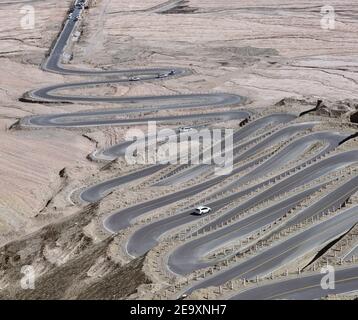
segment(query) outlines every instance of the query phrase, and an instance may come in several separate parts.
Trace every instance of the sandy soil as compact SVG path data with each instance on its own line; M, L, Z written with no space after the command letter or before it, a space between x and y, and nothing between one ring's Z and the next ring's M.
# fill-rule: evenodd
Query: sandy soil
M247 108L290 110L307 110L307 103L298 103L301 98L313 105L318 98L323 99L328 110L342 110L338 115L353 111L357 107L358 91L358 26L356 22L358 6L347 0L330 1L337 11L336 29L328 31L320 27L320 8L327 3L319 0L304 1L272 0L229 1L221 0L188 0L186 11L155 14L142 11L160 4L162 0L133 1L129 0L97 0L85 17L82 27L83 34L73 48L74 58L70 65L78 67L116 69L163 66L179 66L193 69L193 74L187 77L141 84L115 85L75 90L70 93L83 94L129 96L223 91L248 96ZM30 115L110 107L104 104L89 105L33 104L24 103L18 100L25 92L48 85L76 81L80 78L42 72L40 67L59 31L71 1L44 0L33 4L36 11L36 24L34 30L22 30L19 23L21 5L0 5L0 155L0 243L6 242L70 215L80 216L79 207L69 202L69 194L75 189L133 169L118 162L105 172L99 170L104 165L87 161L86 156L97 148L105 147L121 141L126 128L107 127L76 130L9 129L17 120ZM136 183L129 189L116 192L105 200L92 218L73 232L74 239L57 251L55 242L43 241L50 246L36 258L47 262L40 267L54 273L53 265L69 265L83 254L90 270L100 262L87 259L85 249L69 254L76 246L89 239L89 250L104 250L110 244L95 244L103 238L98 227L98 217L107 211L160 195L164 191L160 189L134 194ZM96 285L86 282L81 290L70 289L67 297L101 297L103 281ZM123 297L120 292L110 292L115 297ZM59 263L57 252L66 258ZM144 275L135 285L146 281ZM323 116L332 115L328 111L322 112ZM66 167L66 176L60 173ZM108 258L97 254L98 259ZM49 284L44 279L43 288Z
M18 119L33 114L57 112L63 112L60 106L28 104L17 101L26 91L53 83L64 82L63 76L45 73L39 68L59 30L70 1L64 1L60 4L55 1L46 1L34 4L36 17L34 30L24 30L20 28L21 5L0 6L1 31L0 52L0 96L1 100L0 113L0 223L1 232L0 241L13 230L24 232L29 232L32 226L38 223L32 219L39 212L62 184L58 172L66 166L88 165L85 159L86 154L93 150L93 145L89 140L71 132L59 131L36 130L8 131L9 127Z

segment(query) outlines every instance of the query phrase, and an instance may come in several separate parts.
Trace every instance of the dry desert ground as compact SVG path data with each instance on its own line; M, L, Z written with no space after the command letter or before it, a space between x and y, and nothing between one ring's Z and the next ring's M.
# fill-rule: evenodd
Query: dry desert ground
M70 36L64 53L72 56L70 61L62 61L66 69L78 70L106 71L159 68L176 68L190 71L185 75L145 81L129 81L115 82L116 74L105 76L99 74L87 75L48 71L44 66L68 17L68 11L74 1L39 0L29 1L0 0L0 292L0 298L38 299L101 299L172 298L194 277L200 277L200 269L185 276L169 275L165 265L179 243L167 240L168 234L146 254L135 257L125 250L130 236L144 225L167 217L195 202L195 194L149 212L135 219L125 228L114 233L104 227L102 222L114 212L191 187L206 180L205 173L183 183L150 187L176 167L171 167L140 178L114 189L102 199L89 203L80 198L81 193L89 187L116 177L120 177L142 169L141 165L128 165L122 157L109 161L94 159L92 153L122 143L128 128L146 129L146 124L55 127L30 125L30 117L116 108L131 108L133 104L95 101L63 102L28 98L32 91L40 88L83 81L104 81L100 84L65 88L58 94L65 98L69 96L115 98L129 97L227 93L246 97L241 103L219 107L155 108L160 102L154 100L148 104L153 109L135 115L124 113L113 119L132 119L136 117L177 117L176 121L159 124L160 128L201 125L238 130L240 121L219 116L213 121L204 116L214 111L224 114L239 110L252 113L254 120L275 113L299 113L315 108L318 99L323 101L320 108L293 122L299 124L311 121L318 121L309 133L321 131L351 135L357 131L358 81L358 4L347 0L330 0L329 5L335 9L335 24L333 29L323 29L321 9L328 3L318 0L196 0L182 1L146 0L88 0L75 27L76 39ZM21 290L21 267L31 265L37 274L35 290ZM353 167L336 169L325 183L333 177L338 181L317 197L352 178L357 170ZM308 264L321 248L315 248L287 264L288 271L295 270L296 263ZM35 26L29 29L23 28L24 6L34 8ZM207 298L230 295L214 288L209 290L194 291L193 298ZM280 148L296 137L291 136L257 152L257 158ZM296 157L306 159L323 148L325 139L305 149ZM354 139L333 150L333 154L355 150L358 145ZM354 248L358 239L355 233L345 234L344 247ZM358 203L352 191L349 197L350 207ZM203 116L193 120L181 116L198 113ZM242 201L237 199L227 205L227 211ZM263 181L264 175L253 178L248 184ZM216 191L214 187L198 195L205 196ZM263 131L251 134L248 138L258 137ZM204 272L217 272L204 266ZM220 183L229 183L241 175ZM184 230L193 230L188 222ZM305 197L303 206L310 207ZM180 233L178 228L168 233Z

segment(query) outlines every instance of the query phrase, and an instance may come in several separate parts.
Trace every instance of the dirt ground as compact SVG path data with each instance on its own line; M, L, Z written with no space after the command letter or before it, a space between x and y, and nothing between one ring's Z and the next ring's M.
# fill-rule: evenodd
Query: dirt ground
M280 110L295 108L307 109L307 104L300 105L299 100L303 99L313 104L318 99L323 99L329 110L344 109L339 115L355 111L358 99L358 26L356 22L358 5L346 0L329 1L336 11L335 30L322 30L320 9L326 1L314 0L307 1L265 0L189 0L181 10L157 14L144 11L163 2L162 0L97 0L84 18L82 29L82 36L73 49L74 57L71 66L81 68L123 69L168 66L186 67L194 71L190 76L163 81L74 90L76 93L85 94L129 96L187 93L227 92L243 95L249 99L246 108L275 109L280 101L291 101L280 105ZM48 224L79 216L83 206L69 202L69 194L76 189L133 168L123 168L119 163L106 172L99 172L102 165L88 161L87 155L96 149L114 144L123 138L125 128L109 127L73 130L53 129L11 129L12 124L28 115L66 112L109 107L104 104L85 105L29 104L18 100L27 91L49 85L77 81L81 78L48 73L41 70L41 66L66 17L71 1L43 0L32 4L36 11L35 29L23 30L20 25L21 5L0 5L0 245L29 234ZM56 252L61 250L62 266L75 263L76 259L86 259L90 270L97 262L83 258L89 252L101 252L94 257L105 259L101 254L111 244L99 242L104 236L90 220L74 231L75 239L56 251L56 241L43 243L48 246L39 259L46 262L38 268L54 273L51 261L58 259ZM130 189L127 194L115 193L100 205L100 213L151 197L157 193L132 195ZM88 290L69 290L67 297L101 297L101 282L94 284L83 276L81 282ZM72 249L83 241L90 251L80 249L71 255ZM135 285L146 282L144 275ZM66 167L66 175L60 174Z

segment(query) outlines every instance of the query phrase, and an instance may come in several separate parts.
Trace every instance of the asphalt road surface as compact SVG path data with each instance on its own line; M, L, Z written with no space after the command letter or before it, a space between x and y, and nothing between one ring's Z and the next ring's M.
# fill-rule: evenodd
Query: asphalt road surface
M335 270L335 289L323 289L321 283L322 279L325 274L317 274L302 276L292 279L274 282L248 289L229 297L230 300L309 300L320 299L329 295L357 292L358 284L358 265L341 269Z
M219 248L228 243L236 242L268 225L284 215L291 208L302 200L304 196L308 196L319 189L316 187L294 196L287 200L252 215L228 227L209 234L196 240L190 241L179 247L169 256L168 265L173 272L181 274L186 274L196 270L210 265L214 265L216 261L209 262L204 259L209 253ZM312 205L300 211L291 219L284 223L284 227L292 226L307 219L318 216L327 209L338 208L353 194L358 191L358 177L354 177L334 191L334 197L330 194L318 200Z
M219 286L230 280L235 278L246 279L251 279L257 276L262 277L305 254L315 249L323 248L328 243L334 239L347 232L352 226L358 222L358 207L353 207L325 221L311 227L287 239L278 242L267 249L258 253L242 262L240 262L233 266L195 283L186 288L184 293L188 294L197 289L212 286Z
M191 214L194 208L193 208L168 218L153 223L143 227L133 234L128 243L127 250L131 255L136 256L143 254L156 244L160 237L171 230L180 226L204 218L197 216ZM232 217L245 210L263 201L279 194L293 189L300 185L303 185L311 180L306 178L314 179L326 173L319 165L315 165L314 167L295 174L280 183L278 187L275 186L262 195L258 194L248 201L233 209L228 212L222 217L214 221L210 224L204 227L205 230L215 227ZM280 152L246 175L240 178L235 184L240 183L245 183L279 167L288 161L287 157L301 152L311 142L318 138L323 133L315 133L297 140ZM219 200L205 203L215 211L251 192L258 189L269 181L265 181L247 189L236 193L227 197L223 197ZM335 140L336 136L334 136L333 144L325 148L332 149L341 138L338 134L339 139ZM317 189L313 188L306 196L315 191ZM329 172L332 172L337 167L331 167ZM187 264L191 265L191 260L187 260ZM137 240L146 238L145 242ZM173 199L178 199L178 193ZM292 208L296 201L292 201ZM325 153L323 149L319 154ZM205 238L204 242L210 240ZM188 194L192 195L189 189ZM315 155L315 158L319 155Z
M156 199L152 200L115 212L105 219L104 224L107 229L113 232L116 232L129 226L134 219L148 212L162 207L188 197L205 190L216 184L225 177L219 176L212 179L177 192L172 193ZM349 156L345 157L341 156L343 159L339 157L332 159L328 161L324 160L292 175L288 178L276 184L268 190L252 198L240 207L241 211L248 208L283 192L293 189L325 174L333 171L340 167L354 162ZM237 180L231 188L249 181L255 177L255 173L260 176L272 170L284 162L282 154L274 157L270 160L270 169L265 161L262 165L263 169L257 169L252 173ZM224 197L217 201L206 204L214 210L218 209L246 194L261 187L270 181L274 181L278 177L273 177L258 185L226 197ZM220 223L235 215L236 213L227 214L208 225L208 229L214 224ZM343 136L332 134L332 143L331 148L337 145ZM290 144L281 152L290 160L291 154L287 149L291 149ZM305 140L311 138L308 136L301 138ZM224 191L231 190L225 186ZM328 137L332 133L326 133ZM300 145L296 140L296 144ZM189 214L187 212L182 214Z
M127 83L135 77L142 81L156 80L186 75L191 72L181 68L161 68L126 70L87 70L64 67L61 63L64 50L71 38L78 22L73 19L68 19L64 25L63 29L42 69L52 72L70 75L95 76L104 76L105 80L89 81L49 86L28 93L24 96L31 101L86 103L95 102L125 104L133 104L138 107L124 108L115 108L108 110L95 110L65 114L35 116L24 119L22 123L24 125L47 127L75 127L90 126L142 124L149 121L168 122L183 120L189 120L210 119L214 121L218 119L224 120L242 119L245 114L247 118L251 113L244 111L213 112L206 114L195 114L191 112L187 115L175 116L151 117L146 118L140 117L128 119L118 119L118 116L144 112L161 110L206 107L218 108L223 106L238 105L243 102L243 98L237 95L224 93L202 94L173 95L132 97L105 97L60 95L59 91L74 88L88 87L114 83ZM73 16L79 15L83 9L75 8L73 12Z
M326 158L321 157L337 147L347 134L325 131L308 133L318 122L290 123L298 116L284 113L266 116L249 122L234 134L234 169L229 176L209 176L207 180L178 191L112 213L103 222L106 229L115 232L130 226L138 217L204 191L235 174L252 169L246 174L212 194L206 203L216 212L228 204L271 184L269 188L228 210L221 216L201 228L200 233L220 226L240 213L277 196L283 194L358 161L358 150L345 152ZM68 128L113 125L125 125L144 124L150 121L165 123L199 120L210 122L236 120L240 122L251 118L252 112L241 109L222 111L222 107L243 105L245 98L231 93L188 94L133 97L109 97L62 94L61 91L110 84L160 80L189 75L192 71L182 68L168 67L128 70L91 70L71 68L62 64L63 54L79 23L72 18L68 18L43 67L47 72L96 78L96 80L59 84L31 91L24 95L23 101L69 103L99 103L118 104L115 108L60 114L30 116L21 121L21 125L35 127L57 127ZM197 289L222 284L231 279L261 277L311 251L319 249L351 228L358 221L357 206L343 211L329 219L291 236L220 272L188 286L184 292L189 293ZM183 275L206 266L213 265L219 260L210 261L206 258L213 251L231 244L264 227L286 214L288 210L323 186L321 184L291 196L241 219L234 223L179 246L168 256L168 268L174 273ZM233 295L231 299L295 299L299 298L316 299L324 295L318 283L320 275L310 275L253 288ZM193 208L188 208L171 216L142 227L129 238L126 251L133 256L142 255L150 249L165 235L178 227L204 218L192 215ZM284 223L285 228L310 217L319 216L329 209L339 208L358 188L358 176L336 188L334 195L325 196ZM83 201L97 202L114 189L163 169L166 165L152 165L132 173L101 182L84 190L80 196ZM162 186L181 183L192 179L205 172L214 172L211 166L193 166L183 165L168 174L157 184ZM237 188L277 170L294 161L318 142L323 143L322 148L314 152L309 160L298 161L293 168L238 192ZM357 267L337 271L337 292L346 292L357 288ZM124 142L96 153L92 157L114 159L124 155L129 143ZM244 165L239 163L283 141L291 141L270 156L260 156ZM176 7L181 1L171 0L149 9L150 12L164 12ZM175 109L188 110L187 114L158 116L142 116L143 112L148 113ZM0 5L31 2L32 1L0 1ZM260 131L264 133L249 140L241 141ZM74 8L73 16L81 15L82 9ZM204 107L208 109L207 114L195 110ZM270 134L265 133L270 127L274 128ZM347 256L356 254L356 247ZM217 199L224 192L228 193ZM285 127L278 129L283 123Z
M89 202L96 202L115 188L126 183L130 182L149 175L162 169L166 166L158 164L121 177L111 179L90 187L82 192L80 196L82 200ZM314 127L314 123L302 123L304 124L292 125L291 127L280 130L262 142L254 146L244 153L248 157L271 146L280 141L282 141L293 136L297 133L306 129ZM230 175L212 177L214 178L202 184L203 187L207 186L209 187L220 182L221 182L230 176L236 174L249 166L247 165L238 169L233 170ZM208 171L208 167L203 165L201 166L196 166L189 170L185 170L185 175L189 172L192 177L196 176L199 170L203 170ZM280 164L287 160L287 156L279 156L281 157L276 157L271 161L275 162L276 168ZM234 143L237 143L239 138L242 139L244 135L234 134ZM176 180L183 178L179 175L171 175L171 181ZM234 155L234 163L238 162L235 157L235 154L239 152L240 148L235 148ZM252 162L251 165L257 164L258 158ZM285 155L294 156L294 152L290 152ZM306 147L304 143L301 143L301 146ZM160 182L154 185L161 185ZM242 158L240 155L236 158ZM306 140L310 140L309 136ZM262 170L260 174L264 173ZM296 153L299 151L297 148Z

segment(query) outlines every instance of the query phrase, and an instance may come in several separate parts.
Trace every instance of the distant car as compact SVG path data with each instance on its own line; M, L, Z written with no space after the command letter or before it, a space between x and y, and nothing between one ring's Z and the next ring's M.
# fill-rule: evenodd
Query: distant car
M75 6L78 8L82 8L82 10L85 4L84 1L78 1L78 2Z
M174 75L175 74L175 70L171 70L168 74L169 75Z
M180 133L189 132L193 130L193 128L189 127L180 127L179 130Z
M142 79L138 77L131 77L130 76L129 81L139 81Z
M209 207L205 206L201 206L197 207L194 211L194 214L199 216L207 214L211 212L213 210Z
M157 78L163 78L168 77L169 74L167 73L163 73L165 74L159 74L158 73Z

